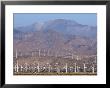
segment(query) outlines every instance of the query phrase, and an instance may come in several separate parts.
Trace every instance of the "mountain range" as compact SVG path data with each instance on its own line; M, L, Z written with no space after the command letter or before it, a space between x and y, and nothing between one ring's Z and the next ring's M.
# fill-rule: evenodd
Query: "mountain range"
M61 19L53 19L55 20L50 20L42 23L37 21L36 23L32 24L27 26L14 28L13 34L14 36L14 54L16 49L17 49L25 53L26 52L32 51L38 49L44 50L43 49L51 51L51 53L53 56L56 52L59 55L63 55L68 53L72 53L80 55L92 55L97 54L97 27L86 25L79 24L79 23L73 20Z

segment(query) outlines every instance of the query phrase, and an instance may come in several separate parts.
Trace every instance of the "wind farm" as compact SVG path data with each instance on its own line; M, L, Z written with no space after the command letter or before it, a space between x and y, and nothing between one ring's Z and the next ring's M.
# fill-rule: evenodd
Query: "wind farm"
M88 19L83 20L79 19L79 21L73 19L76 14L36 14L36 18L32 20L37 21L35 22L25 26L15 27L15 25L14 24L13 35L13 75L62 75L97 75L97 26L92 24L92 23L97 23L95 19L94 22L91 21L94 19L90 19L91 26L89 23L88 25ZM15 24L18 24L15 22L22 23L23 26L23 23L19 21L21 20L17 19L16 15L18 15L19 19L19 15L20 14L15 14L14 19ZM26 16L26 14L22 14L30 20L32 15L30 15ZM79 17L85 19L83 18L87 16L88 15L84 16L84 14ZM87 14L90 15L90 17L93 15ZM45 18L45 21L42 19ZM20 18L22 15L21 13ZM26 22L29 23L29 22L30 21ZM81 21L82 23L79 22ZM85 23L87 24L82 24Z

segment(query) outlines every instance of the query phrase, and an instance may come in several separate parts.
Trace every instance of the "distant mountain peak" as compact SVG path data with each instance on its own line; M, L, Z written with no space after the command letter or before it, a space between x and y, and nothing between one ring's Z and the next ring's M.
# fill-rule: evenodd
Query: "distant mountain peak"
M63 19L56 19L48 21L46 22L49 23L47 22L56 23L58 22L58 23L71 24L79 24L77 22L73 20L65 19L61 18Z
M24 32L33 32L42 31L43 32L44 31L51 30L55 31L59 33L71 35L76 35L81 36L85 37L83 36L88 37L94 37L95 36L96 38L97 28L98 27L91 27L93 26L79 24L79 23L73 20L65 19L52 19L54 20L49 20L45 22L38 22L38 21L32 24L25 27L20 27L15 29L19 31L26 33Z

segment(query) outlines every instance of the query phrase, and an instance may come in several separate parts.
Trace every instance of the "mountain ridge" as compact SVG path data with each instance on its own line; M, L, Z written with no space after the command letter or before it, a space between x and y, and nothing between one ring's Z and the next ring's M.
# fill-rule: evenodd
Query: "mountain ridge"
M50 50L52 55L53 55L57 52L59 55L63 55L69 52L71 53L75 53L81 55L92 55L97 53L97 29L96 27L92 27L87 25L82 25L76 22L71 20L60 19L56 19L43 23L39 24L38 22L28 26L24 27L22 27L14 29L14 53L16 49L20 49L22 52L26 52L33 51L33 50L38 48L41 49Z
M78 35L86 36L89 37L93 37L95 35L96 35L97 28L92 26L84 25L80 24L73 20L58 19L54 19L56 20L45 21L47 22L41 23L37 22L28 26L15 28L13 29L16 30L23 32L32 32L41 31L45 31L50 30L50 29L55 31L58 32L65 34ZM92 32L92 35L91 34Z

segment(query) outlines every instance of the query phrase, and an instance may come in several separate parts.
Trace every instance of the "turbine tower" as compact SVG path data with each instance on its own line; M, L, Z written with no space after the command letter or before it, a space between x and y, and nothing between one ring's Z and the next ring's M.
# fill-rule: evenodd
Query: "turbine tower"
M18 52L16 48L16 60L18 57Z
M86 68L87 68L85 64L86 63L83 63L84 71L85 72L86 72Z

